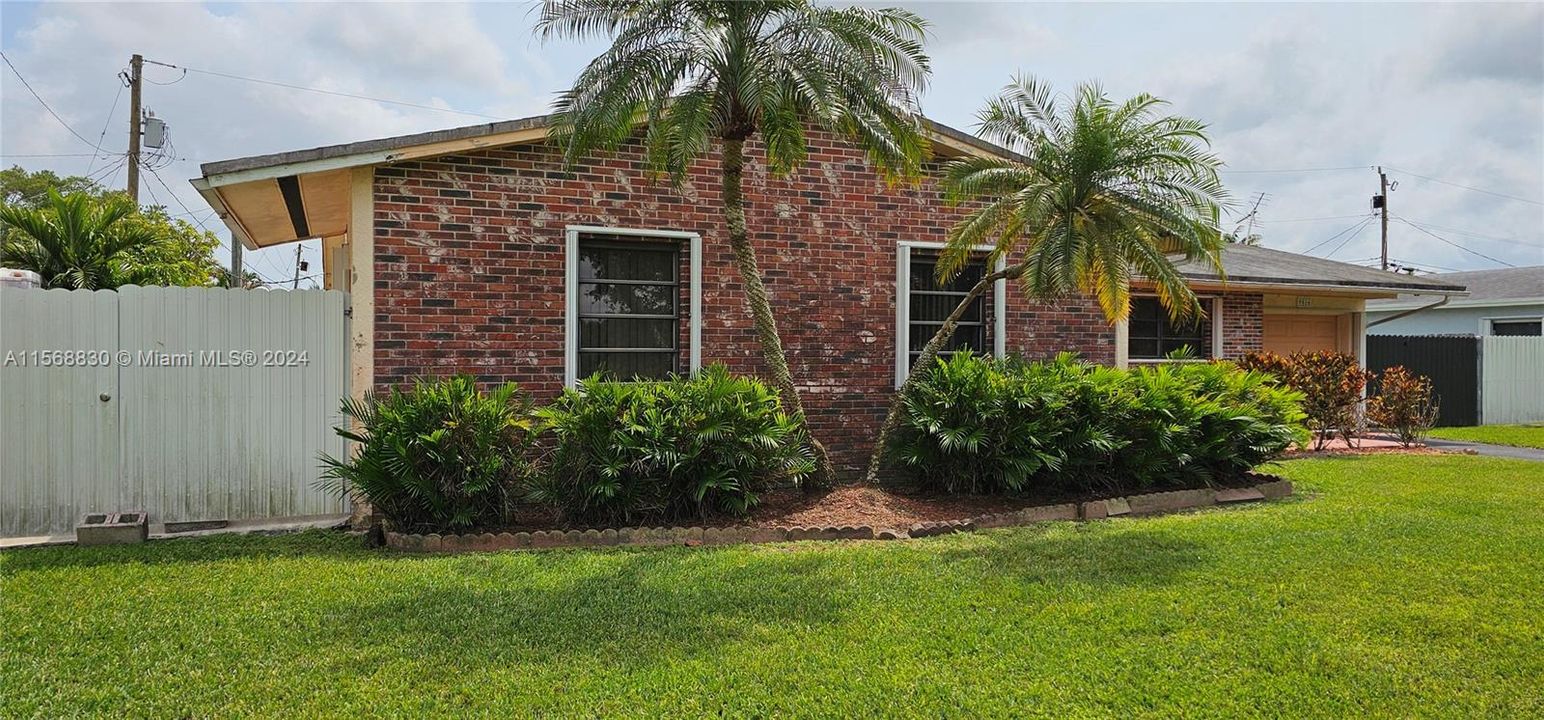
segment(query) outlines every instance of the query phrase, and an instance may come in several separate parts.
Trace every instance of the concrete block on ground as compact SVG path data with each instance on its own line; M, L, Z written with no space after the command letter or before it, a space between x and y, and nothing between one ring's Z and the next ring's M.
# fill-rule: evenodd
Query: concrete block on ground
M1075 520L1078 516L1078 507L1076 503L1065 503L1027 508L1019 512L1020 521L1025 523L1058 520Z
M87 513L81 517L76 527L76 540L78 545L91 546L140 543L148 540L148 525L146 513L138 511L115 513Z
M1261 490L1252 488L1230 488L1217 491L1217 503L1222 504L1229 504L1264 500L1265 496Z
M1277 499L1289 496L1294 492L1293 484L1288 480L1280 479L1259 484L1254 488L1260 491L1266 499Z

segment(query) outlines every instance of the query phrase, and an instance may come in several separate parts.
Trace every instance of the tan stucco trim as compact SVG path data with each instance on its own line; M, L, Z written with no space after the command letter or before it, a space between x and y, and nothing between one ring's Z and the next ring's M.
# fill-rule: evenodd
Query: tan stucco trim
M349 205L350 213L347 249L350 267L348 278L351 307L349 348L350 364L351 396L361 399L373 386L373 372L374 270L373 266L374 246L374 218L373 167L362 167L352 170Z

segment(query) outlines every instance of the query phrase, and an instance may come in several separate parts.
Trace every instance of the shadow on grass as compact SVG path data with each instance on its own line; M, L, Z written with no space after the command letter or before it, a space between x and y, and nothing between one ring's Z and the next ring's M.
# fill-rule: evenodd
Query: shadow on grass
M408 649L416 661L433 666L475 666L482 663L565 663L595 658L628 665L659 665L675 657L699 656L721 646L764 636L771 639L793 627L817 627L836 621L855 597L836 579L844 559L825 553L767 551L746 555L726 549L632 549L603 552L561 551L513 557L506 555L456 558L429 583L404 583L368 601L344 603L321 610L332 626L322 633L352 647L393 657Z
M980 573L1027 584L1096 586L1101 587L1158 586L1172 583L1182 575L1210 562L1216 553L1212 547L1187 538L1175 530L1148 525L1148 519L1136 518L1073 524L1054 523L984 533L968 548L949 548L941 553L941 558L952 565L970 567Z

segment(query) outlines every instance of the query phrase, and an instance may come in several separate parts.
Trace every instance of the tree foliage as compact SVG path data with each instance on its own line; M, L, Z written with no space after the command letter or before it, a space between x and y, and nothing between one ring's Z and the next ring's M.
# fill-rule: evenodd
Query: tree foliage
M0 217L0 265L33 270L44 277L45 287L76 287L111 288L126 284L182 286L218 285L223 270L212 254L221 242L214 233L200 229L183 219L171 217L164 206L143 206L136 209L124 193L110 190L83 176L60 176L50 171L31 171L15 166L0 172L0 198L5 202ZM112 217L112 221L91 231L91 223L99 224ZM125 245L113 238L134 238ZM61 205L54 200L55 194L65 203Z
M1220 272L1220 210L1230 199L1218 176L1221 161L1210 152L1204 124L1190 118L1159 114L1166 102L1144 93L1117 104L1096 84L1081 84L1071 96L1058 98L1044 82L1021 76L978 113L980 134L1017 154L1017 158L977 157L951 162L946 169L945 192L951 202L980 202L952 231L938 272L949 277L965 265L976 245L991 246L989 264L1018 254L1023 270L1019 280L1030 295L1049 299L1082 292L1095 296L1111 321L1127 318L1132 281L1148 281L1171 316L1184 319L1201 311L1198 299L1176 267L1176 258L1205 260Z
M998 280L1017 280L1030 297L1052 299L1076 293L1093 294L1111 322L1129 315L1131 284L1138 279L1152 283L1160 301L1174 318L1193 317L1201 311L1198 299L1176 267L1176 257L1207 260L1221 275L1220 256L1223 239L1217 222L1228 196L1218 177L1219 160L1209 152L1203 124L1187 118L1158 114L1165 102L1144 93L1116 104L1095 84L1081 85L1073 96L1059 101L1045 84L1030 78L1018 78L978 114L980 134L1010 150L1011 157L979 156L948 163L944 183L947 200L974 207L951 231L937 269L940 282L950 282L983 245L989 247L987 267L999 267L974 285L924 346L911 375L931 364L954 333L964 311ZM914 383L909 377L891 402L865 478L876 483L890 436L901 421L904 398Z
M931 69L921 44L928 23L913 13L900 9L836 8L796 0L548 0L535 30L543 38L611 38L611 47L589 63L556 103L555 137L569 163L577 163L596 150L613 149L635 137L642 124L651 167L679 177L719 139L744 140L759 134L772 170L788 173L807 158L806 128L809 123L840 134L857 143L877 167L893 176L915 176L926 151L916 102Z

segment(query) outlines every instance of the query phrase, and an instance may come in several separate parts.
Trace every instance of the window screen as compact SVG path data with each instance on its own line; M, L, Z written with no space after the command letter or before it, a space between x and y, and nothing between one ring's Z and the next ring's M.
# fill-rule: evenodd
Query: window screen
M1132 298L1128 330L1128 357L1132 359L1163 359L1176 350L1188 346L1197 358L1210 358L1211 348L1206 336L1205 320L1200 317L1177 323L1169 318L1168 313L1155 297ZM1203 309L1209 310L1210 300L1201 300Z
M1492 335L1501 336L1540 336L1544 329L1544 321L1536 320L1517 320L1513 321L1491 321Z
M910 262L908 323L909 347L908 367L913 367L921 352L956 306L985 274L985 262L978 261L967 264L948 284L940 285L936 279L937 257L913 254ZM992 325L984 293L970 304L958 323L956 332L940 351L940 357L947 357L957 352L966 350L990 354L992 345Z
M678 371L679 343L679 250L675 245L587 239L579 239L577 316L579 324L578 353L578 375L585 378L599 371L614 379L660 379Z

